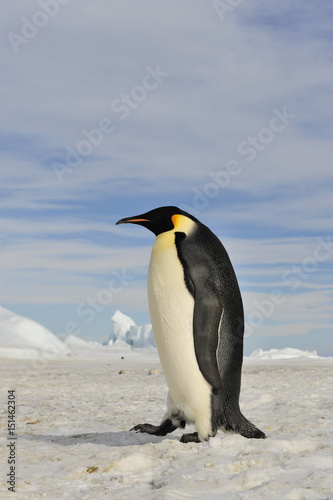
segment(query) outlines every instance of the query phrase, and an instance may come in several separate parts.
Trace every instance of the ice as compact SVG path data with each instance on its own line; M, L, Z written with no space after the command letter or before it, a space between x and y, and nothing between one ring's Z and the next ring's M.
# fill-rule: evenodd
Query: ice
M134 347L140 347L138 348L153 346L151 347L156 347L151 324L147 324L143 326L131 326L131 327L127 335L127 341Z
M117 310L111 318L112 322L112 327L111 334L108 341L108 344L111 345L118 340L122 340L126 342L127 335L131 327L135 326L135 322L128 316Z
M117 310L111 318L112 320L112 330L108 341L108 345L120 345L119 342L124 342L136 348L152 347L156 347L151 324L147 324L142 326L137 326L133 320L129 317Z

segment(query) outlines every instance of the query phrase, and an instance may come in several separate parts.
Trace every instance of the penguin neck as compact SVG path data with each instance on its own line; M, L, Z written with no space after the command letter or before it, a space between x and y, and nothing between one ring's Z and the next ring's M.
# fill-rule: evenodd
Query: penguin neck
M196 223L191 219L185 216L180 214L177 214L172 216L172 221L174 225L173 233L174 232L182 232L188 235L193 231L196 225Z
M194 221L183 215L177 214L172 217L172 221L174 225L174 228L168 231L161 233L157 236L153 247L153 251L159 253L165 251L169 249L175 245L175 232L182 232L187 236L192 233L195 228L196 224Z

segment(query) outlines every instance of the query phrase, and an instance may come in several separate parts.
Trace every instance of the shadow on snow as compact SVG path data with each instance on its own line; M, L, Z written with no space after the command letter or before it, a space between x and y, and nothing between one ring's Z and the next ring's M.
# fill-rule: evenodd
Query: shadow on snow
M43 441L63 446L75 446L78 444L83 444L88 443L113 447L124 446L143 445L151 443L158 443L166 439L179 441L179 437L175 436L171 436L159 437L146 434L137 433L133 431L120 431L118 432L86 433L63 435L20 435L20 439L25 439L33 441Z

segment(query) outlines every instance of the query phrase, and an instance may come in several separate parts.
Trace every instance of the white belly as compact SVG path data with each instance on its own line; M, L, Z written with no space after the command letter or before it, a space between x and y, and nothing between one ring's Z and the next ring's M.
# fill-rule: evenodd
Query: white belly
M211 410L210 405L211 387L200 372L195 353L193 337L193 321L194 299L185 286L183 268L178 258L174 240L174 231L169 231L158 236L153 247L148 274L148 296L149 308L154 335L162 367L169 389L169 394L176 408L182 411L188 420L196 423L199 433L209 432Z

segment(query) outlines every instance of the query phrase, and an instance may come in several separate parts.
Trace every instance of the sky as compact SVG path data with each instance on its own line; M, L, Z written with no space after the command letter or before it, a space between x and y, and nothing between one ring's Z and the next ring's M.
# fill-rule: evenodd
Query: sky
M154 235L140 226L114 226L120 218L140 214L159 206L176 205L197 217L219 237L228 251L239 281L246 312L245 355L257 348L295 347L333 356L333 237L332 208L333 4L328 0L315 3L309 0L228 0L224 1L172 0L96 0L20 0L4 3L1 21L1 210L0 215L1 305L42 323L54 333L68 333L99 341L108 339L112 315L118 308L139 324L150 323L146 293L146 276Z

